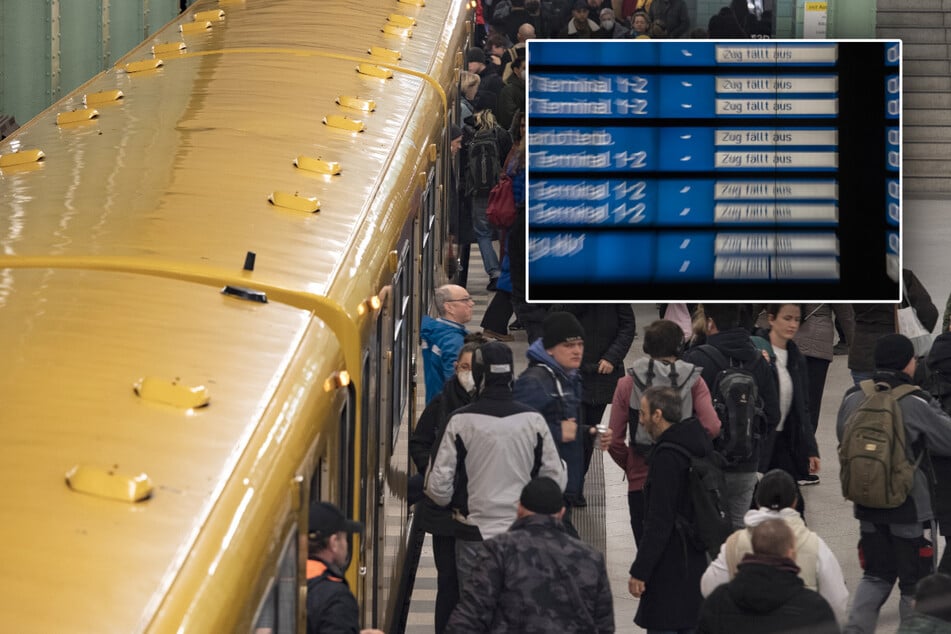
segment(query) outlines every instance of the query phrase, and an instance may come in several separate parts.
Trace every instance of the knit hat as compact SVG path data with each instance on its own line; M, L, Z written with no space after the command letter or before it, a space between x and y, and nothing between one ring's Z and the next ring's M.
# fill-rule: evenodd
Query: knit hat
M486 59L484 51L480 48L476 47L472 47L467 50L466 55L466 63L475 62L486 64Z
M584 330L580 323L573 314L566 312L553 312L547 316L543 323L542 345L547 350L553 348L561 343L584 339Z
M503 385L510 386L513 380L513 355L511 349L502 342L492 341L484 344L474 351L472 359L472 373L478 395L482 393L486 385Z
M527 510L538 514L553 515L559 512L564 507L562 491L556 482L550 478L542 476L532 480L523 488L520 498L521 505Z
M903 370L915 354L913 343L906 336L899 334L889 334L879 338L875 343L874 352L874 360L876 369Z

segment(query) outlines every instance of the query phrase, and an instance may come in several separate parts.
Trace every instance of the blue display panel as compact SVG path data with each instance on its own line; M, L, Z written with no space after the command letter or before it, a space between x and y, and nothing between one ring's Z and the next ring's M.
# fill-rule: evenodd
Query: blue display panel
M529 42L527 162L528 296L531 301L596 300L811 300L892 301L897 299L900 246L900 43L880 41L562 41L541 40Z

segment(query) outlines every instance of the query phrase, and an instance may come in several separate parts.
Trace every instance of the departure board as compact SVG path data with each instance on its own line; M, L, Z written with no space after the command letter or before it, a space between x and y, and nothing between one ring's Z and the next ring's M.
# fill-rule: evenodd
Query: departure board
M901 87L900 41L531 40L528 45L527 100L527 244L529 301L780 300L897 301L899 296Z

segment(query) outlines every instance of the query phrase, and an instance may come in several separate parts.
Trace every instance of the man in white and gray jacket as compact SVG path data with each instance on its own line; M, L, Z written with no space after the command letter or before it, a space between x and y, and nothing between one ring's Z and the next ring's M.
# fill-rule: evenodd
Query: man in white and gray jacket
M517 504L523 487L535 477L544 476L552 478L563 491L567 480L566 472L543 415L512 399L513 359L511 350L502 342L490 342L474 351L471 370L477 388L474 402L456 411L447 424L444 435L426 476L425 493L436 504L451 507L459 524L456 545L458 577L462 588L485 540L505 532L517 518Z

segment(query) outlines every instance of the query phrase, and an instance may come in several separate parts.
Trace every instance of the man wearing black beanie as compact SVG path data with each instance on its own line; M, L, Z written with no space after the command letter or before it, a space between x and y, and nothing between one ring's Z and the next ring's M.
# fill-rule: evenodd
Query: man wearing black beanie
M570 521L571 508L581 494L584 471L584 461L582 439L584 434L597 434L596 427L581 420L582 380L580 372L584 348L584 331L576 316L567 312L553 312L544 319L542 337L531 344L526 353L530 365L519 377L514 386L514 398L541 413L548 424L560 455L567 467L568 480L565 492L566 512L565 523L568 530L576 535ZM600 421L588 421L595 425Z
M865 380L847 391L838 414L837 435L841 444L850 424L859 424L860 418L854 416L876 392L891 391L897 400L904 429L906 457L914 471L912 488L903 502L891 509L854 504L854 515L860 522L859 553L865 572L854 594L846 631L870 634L875 631L879 610L891 592L897 578L901 596L901 614L905 618L911 614L911 603L917 582L934 571L933 546L924 534L923 525L934 520L927 474L918 466L923 446L933 456L951 457L951 419L930 395L911 383L917 364L912 342L901 334L889 334L879 338L874 345L875 370L871 380ZM876 444L869 437L866 451L875 449ZM839 453L852 456L846 445Z
M596 549L564 532L561 518L564 512L561 490L555 481L546 477L532 479L523 489L518 504L517 519L506 532L484 542L484 552L468 583L463 588L461 599L450 619L446 632L488 632L505 631L560 632L614 632L613 603L603 555Z

